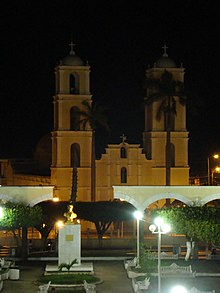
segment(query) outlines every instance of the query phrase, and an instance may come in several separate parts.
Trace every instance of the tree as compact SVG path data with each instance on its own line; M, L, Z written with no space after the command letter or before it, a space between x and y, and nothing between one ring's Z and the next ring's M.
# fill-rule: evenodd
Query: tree
M17 203L7 202L4 206L4 210L3 217L1 220L0 224L2 229L11 230L13 233L17 243L18 247L20 246L22 247L22 256L23 260L27 259L28 250L28 246L27 237L28 227L33 227L41 221L42 215L42 211L40 207L36 206L32 207L26 205L22 203ZM20 238L20 234L15 232L17 229L19 232L20 228L22 231L22 235ZM21 245L20 244L21 241Z
M113 221L124 221L133 219L133 213L136 209L130 203L123 201L101 201L97 202L77 202L74 209L79 219L83 219L94 223L97 231L99 240L101 240Z
M47 239L51 231L54 227L55 223L59 220L65 220L64 214L66 211L68 204L68 202L56 202L56 203L52 201L46 201L42 202L37 205L42 211L42 215L40 220L35 226L35 227L40 233L42 237L42 248L45 249L46 245Z
M188 207L175 208L158 210L151 213L154 214L158 214L166 220L172 227L172 231L181 234L185 234L187 239L187 246L188 250L186 260L189 258L192 249L196 241L203 241L206 243L211 243L220 244L220 207L216 207L200 206L202 207L194 206L186 206Z
M91 166L91 201L95 201L96 199L96 176L95 155L95 133L98 125L99 125L108 131L109 131L109 127L108 127L106 114L105 114L107 109L101 105L99 104L91 103L87 100L83 100L82 105L84 106L85 110L79 110L78 112L78 116L83 117L80 121L80 125L81 124L84 130L85 130L87 125L89 124L89 125L92 130L92 137Z
M165 70L163 74L161 75L160 79L153 79L149 78L146 82L146 86L149 91L148 95L145 102L148 106L154 102L161 101L157 111L156 116L156 120L160 121L163 115L165 123L165 129L167 133L166 140L166 185L170 185L171 153L171 116L177 114L176 109L177 99L181 105L186 105L186 98L184 90L184 84L180 81L174 80L172 74L166 70Z
M77 189L78 183L78 171L76 166L73 166L72 181L71 193L70 198L70 203L73 205L75 205L77 196L77 191L78 187Z

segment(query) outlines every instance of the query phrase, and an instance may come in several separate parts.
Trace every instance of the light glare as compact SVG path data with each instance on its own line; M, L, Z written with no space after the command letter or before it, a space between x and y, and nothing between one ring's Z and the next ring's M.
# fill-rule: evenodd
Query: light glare
M216 172L220 172L220 167L216 167L215 170Z
M56 224L56 225L58 228L62 228L64 225L63 221L59 220L61 221L57 221Z
M138 220L142 219L143 217L143 213L137 210L134 212L134 217Z
M173 287L170 293L187 293L188 291L186 288L180 285L176 285L178 286Z
M154 223L159 227L163 225L163 223L164 223L162 218L158 217L154 220Z
M164 224L161 226L161 230L165 233L167 233L171 231L171 226L168 224Z

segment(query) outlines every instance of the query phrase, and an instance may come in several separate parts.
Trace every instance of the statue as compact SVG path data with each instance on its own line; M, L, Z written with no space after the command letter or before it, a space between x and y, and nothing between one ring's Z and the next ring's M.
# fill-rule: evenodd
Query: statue
M74 205L70 204L68 206L68 210L65 214L64 212L64 215L67 219L67 223L70 222L68 223L73 223L74 219L77 218L77 214L73 212L73 206Z

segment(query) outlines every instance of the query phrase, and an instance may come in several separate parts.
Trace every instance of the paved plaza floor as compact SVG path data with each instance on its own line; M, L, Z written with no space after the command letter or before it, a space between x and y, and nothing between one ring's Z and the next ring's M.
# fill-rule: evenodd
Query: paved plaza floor
M129 293L133 292L130 279L128 279L122 260L113 260L109 261L95 260L93 262L95 275L104 281L97 286L97 293ZM2 291L4 293L30 293L39 291L38 290L37 278L43 273L46 264L41 262L32 262L25 265L19 265L20 269L20 280L8 280L4 281L4 287ZM161 293L169 293L172 286L181 284L188 288L195 287L201 290L209 290L216 289L215 293L220 293L220 276L204 277L188 278L162 278L162 288ZM199 260L192 262L191 261L192 267L196 266L197 272L220 273L220 261L215 261L211 260L207 261L203 260ZM157 293L157 277L151 277L151 285L147 293Z

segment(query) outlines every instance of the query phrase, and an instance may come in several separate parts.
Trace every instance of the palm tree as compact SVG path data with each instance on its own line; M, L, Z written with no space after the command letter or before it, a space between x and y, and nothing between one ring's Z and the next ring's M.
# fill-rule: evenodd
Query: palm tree
M82 126L83 130L85 130L88 123L92 131L92 141L91 162L91 201L95 201L96 199L96 179L95 150L95 135L98 124L99 125L106 129L109 132L109 128L107 122L107 118L105 112L108 109L99 104L91 103L87 100L83 100L82 105L84 106L85 110L79 110L78 114L83 118L79 121Z
M166 185L169 186L170 184L171 154L171 119L172 115L177 115L176 108L177 98L181 105L186 105L186 97L184 93L184 84L180 81L174 80L172 74L166 70L165 70L160 79L148 79L146 84L148 89L152 91L150 93L147 97L145 102L147 106L154 102L161 101L157 111L156 116L156 120L160 121L162 116L164 117L165 125L165 129L167 133L166 140Z
M70 204L75 205L77 196L77 185L78 181L77 183L78 179L78 170L76 166L73 166L72 182L72 186L70 200Z

